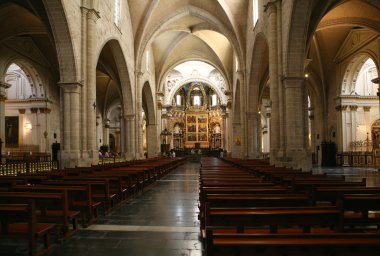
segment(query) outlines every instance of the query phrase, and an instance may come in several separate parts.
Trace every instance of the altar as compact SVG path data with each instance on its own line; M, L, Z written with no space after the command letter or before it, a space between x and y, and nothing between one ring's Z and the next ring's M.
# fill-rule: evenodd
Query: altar
M170 127L173 132L172 148L176 150L185 149L218 149L222 148L222 133L223 127L222 110L219 99L216 93L211 87L206 84L197 82L191 82L178 90L174 97L173 103L171 107L172 117L169 121L168 127Z

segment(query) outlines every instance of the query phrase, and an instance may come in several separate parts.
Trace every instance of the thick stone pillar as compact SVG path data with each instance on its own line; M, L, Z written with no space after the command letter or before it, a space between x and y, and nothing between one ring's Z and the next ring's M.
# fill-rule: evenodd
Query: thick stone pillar
M221 137L222 141L221 146L224 150L227 150L228 146L227 135L228 135L227 130L227 118L228 114L226 112L226 108L222 108L222 120L221 133Z
M81 99L80 103L81 111L81 131L80 135L81 139L80 143L82 158L86 159L88 158L87 139L87 109L88 111L87 104L87 86L83 86L81 89ZM82 7L81 9L82 13L81 22L81 36L82 34L81 41L81 75L84 85L88 84L87 83L87 20L88 8Z
M305 99L306 95L304 81L304 77L285 77L283 83L285 88L286 116L286 130L287 138L286 159L283 160L286 164L295 168L301 168L305 171L309 171L311 168L311 155L308 149L308 122L307 124L308 116L307 104Z
M89 159L89 164L97 164L99 159L98 156L98 151L96 147L96 61L97 63L96 56L96 22L100 15L93 9L89 9L87 13L87 61L86 65L87 75L86 91L87 95L87 147Z
M49 135L48 131L50 130L50 125L49 127L50 121L50 115L49 115L51 111L49 108L45 107L46 108L39 108L41 115L41 119L43 118L42 122L41 120L41 125L43 132L43 138L41 138L41 142L40 145L42 146L41 151L44 152L49 152L50 150L50 140L48 135Z
M5 148L5 108L6 92L5 90L9 88L11 85L2 81L0 81L0 138L3 143L1 145L1 152L5 153L4 152Z
M157 125L155 124L149 124L146 126L147 138L147 151L148 157L154 157L156 152L157 152L157 139L155 138L159 137L157 135Z
M356 105L350 105L349 108L350 106L351 123L351 141L358 141L357 135L357 131L358 125L356 120L357 118L357 110L358 106ZM354 149L357 151L361 149L359 148Z
M31 113L31 120L32 128L29 143L32 145L37 145L40 137L40 125L38 121L38 108L32 108L30 109Z
M136 150L136 158L139 159L144 158L143 152L143 123L142 116L141 114L143 110L142 105L142 99L143 77L143 73L141 72L136 72L137 83L136 98ZM149 113L145 113L146 115Z
M346 151L347 146L346 139L346 133L347 133L345 128L346 126L346 118L345 111L347 107L347 106L338 105L335 107L337 114L336 112L337 122L337 127L336 136L337 148L337 152ZM328 134L327 139L331 140L331 134Z
M277 163L277 154L279 150L280 146L280 113L279 102L278 79L278 55L277 32L277 8L275 2L269 2L266 6L265 10L268 16L268 37L269 59L269 66L270 88L270 97L272 109L271 115L270 138L270 155L271 163Z
M104 121L103 136L103 144L108 145L109 145L109 125L107 121L107 120Z
M248 139L247 137L248 149L248 158L252 159L259 158L260 156L260 130L257 128L261 127L259 119L260 118L260 114L253 112L249 113L247 113L247 133Z
M135 159L136 157L136 151L135 144L136 146L135 135L135 115L133 114L126 114L128 115L124 115L125 123L125 131L123 131L126 140L125 145L126 143L126 152L125 156L127 160Z
M63 95L63 102L61 105L63 108L63 115L62 119L63 125L63 135L60 153L61 151L61 168L78 166L84 164L79 159L80 155L79 154L80 146L79 148L80 138L79 133L80 129L79 124L80 117L79 108L80 94L81 84L73 82L75 83L60 83L59 85L61 88Z

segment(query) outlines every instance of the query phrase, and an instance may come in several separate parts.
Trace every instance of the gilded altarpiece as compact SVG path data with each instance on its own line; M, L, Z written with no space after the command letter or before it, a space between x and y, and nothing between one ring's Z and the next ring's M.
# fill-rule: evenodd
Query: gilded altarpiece
M208 133L208 114L206 113L188 113L185 118L186 122L186 128L185 135L186 133L185 141L186 139L185 146L187 148L193 148L195 147L195 143L199 143L200 147L203 148L208 148L209 146Z

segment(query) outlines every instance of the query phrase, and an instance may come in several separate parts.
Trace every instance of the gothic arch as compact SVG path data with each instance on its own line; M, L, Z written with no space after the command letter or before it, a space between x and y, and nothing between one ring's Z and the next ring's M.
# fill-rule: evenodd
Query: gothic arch
M128 68L124 54L119 42L118 39L112 38L102 44L102 45L99 49L99 51L97 55L99 60L102 50L108 45L110 48L112 53L112 57L115 62L117 70L110 70L110 75L112 74L114 79L118 79L115 81L118 85L118 88L121 92L122 97L121 98L121 103L123 107L123 113L129 115L135 113L134 106L134 99L131 86Z
M44 6L49 19L50 25L54 38L56 46L57 53L59 65L60 75L60 82L63 83L76 82L80 80L79 77L78 66L76 60L74 51L73 47L71 34L66 17L66 12L62 3L60 0L43 0Z
M259 101L261 97L263 89L265 86L268 78L269 60L268 44L264 34L260 33L256 36L253 49L252 58L251 60L250 79L247 84L248 84L248 98L250 99L248 102L248 108L249 112L256 112L260 103Z

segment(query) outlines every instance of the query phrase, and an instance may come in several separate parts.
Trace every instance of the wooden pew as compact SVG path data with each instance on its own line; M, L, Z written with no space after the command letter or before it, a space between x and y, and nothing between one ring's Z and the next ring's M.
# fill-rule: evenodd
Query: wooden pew
M314 204L323 203L327 202L333 205L337 204L338 200L342 199L343 195L352 194L380 194L380 187L364 187L359 186L355 187L314 187L312 191L312 197Z
M288 233L301 232L310 233L313 228L330 232L343 230L343 213L341 209L337 207L320 207L316 206L296 207L289 206L285 207L210 207L206 205L205 224L205 228L221 229L225 232L226 229L234 231L238 233L273 233L284 232Z
M292 184L293 187L295 191L304 191L311 192L314 188L319 187L365 187L366 185L366 180L364 177L362 180L357 182L355 181L297 181Z
M307 255L320 256L332 255L337 256L378 256L380 249L380 234L356 233L330 233L322 234L318 233L286 234L216 234L212 229L207 231L206 251L208 256L224 256L231 255L238 256L258 255L263 256L276 255L299 256Z
M52 223L57 224L58 230L58 235L60 239L65 239L74 234L78 229L77 220L80 213L79 211L70 210L68 202L67 191L62 192L64 193L44 193L22 192L0 192L0 203L7 204L13 203L22 204L29 202L30 200L34 200L35 202L37 214L37 221L40 222Z
M208 194L206 198L206 203L210 203L210 207L235 207L233 206L242 207L255 207L262 206L260 207L269 206L306 206L311 204L309 196L304 194L287 194L283 195L275 194Z
M1 228L0 239L19 239L28 240L29 251L28 254L33 256L38 255L44 255L50 252L51 248L50 240L50 234L55 225L48 224L38 223L36 219L36 209L34 200L28 200L27 204L0 204L0 216ZM43 246L38 246L38 239L42 237L43 241Z
M90 185L91 187L92 201L96 203L101 203L103 208L103 213L109 212L114 205L114 201L117 196L116 194L112 193L109 187L109 180L105 178L90 178L78 177L68 178L68 177L63 180L46 181L42 184L54 186L85 186Z
M16 185L12 187L12 191L19 192L24 192L47 193L63 193L67 191L69 203L69 209L73 209L82 213L82 222L83 226L87 226L93 223L98 219L99 215L99 208L102 204L99 202L93 202L92 195L91 184L79 186L78 185L74 186L70 185L65 186L37 185L30 186L28 185Z
M374 225L377 226L377 229L380 229L380 194L343 194L342 206L344 211L344 224L355 228L355 226L364 225L364 229L370 229L366 226Z

